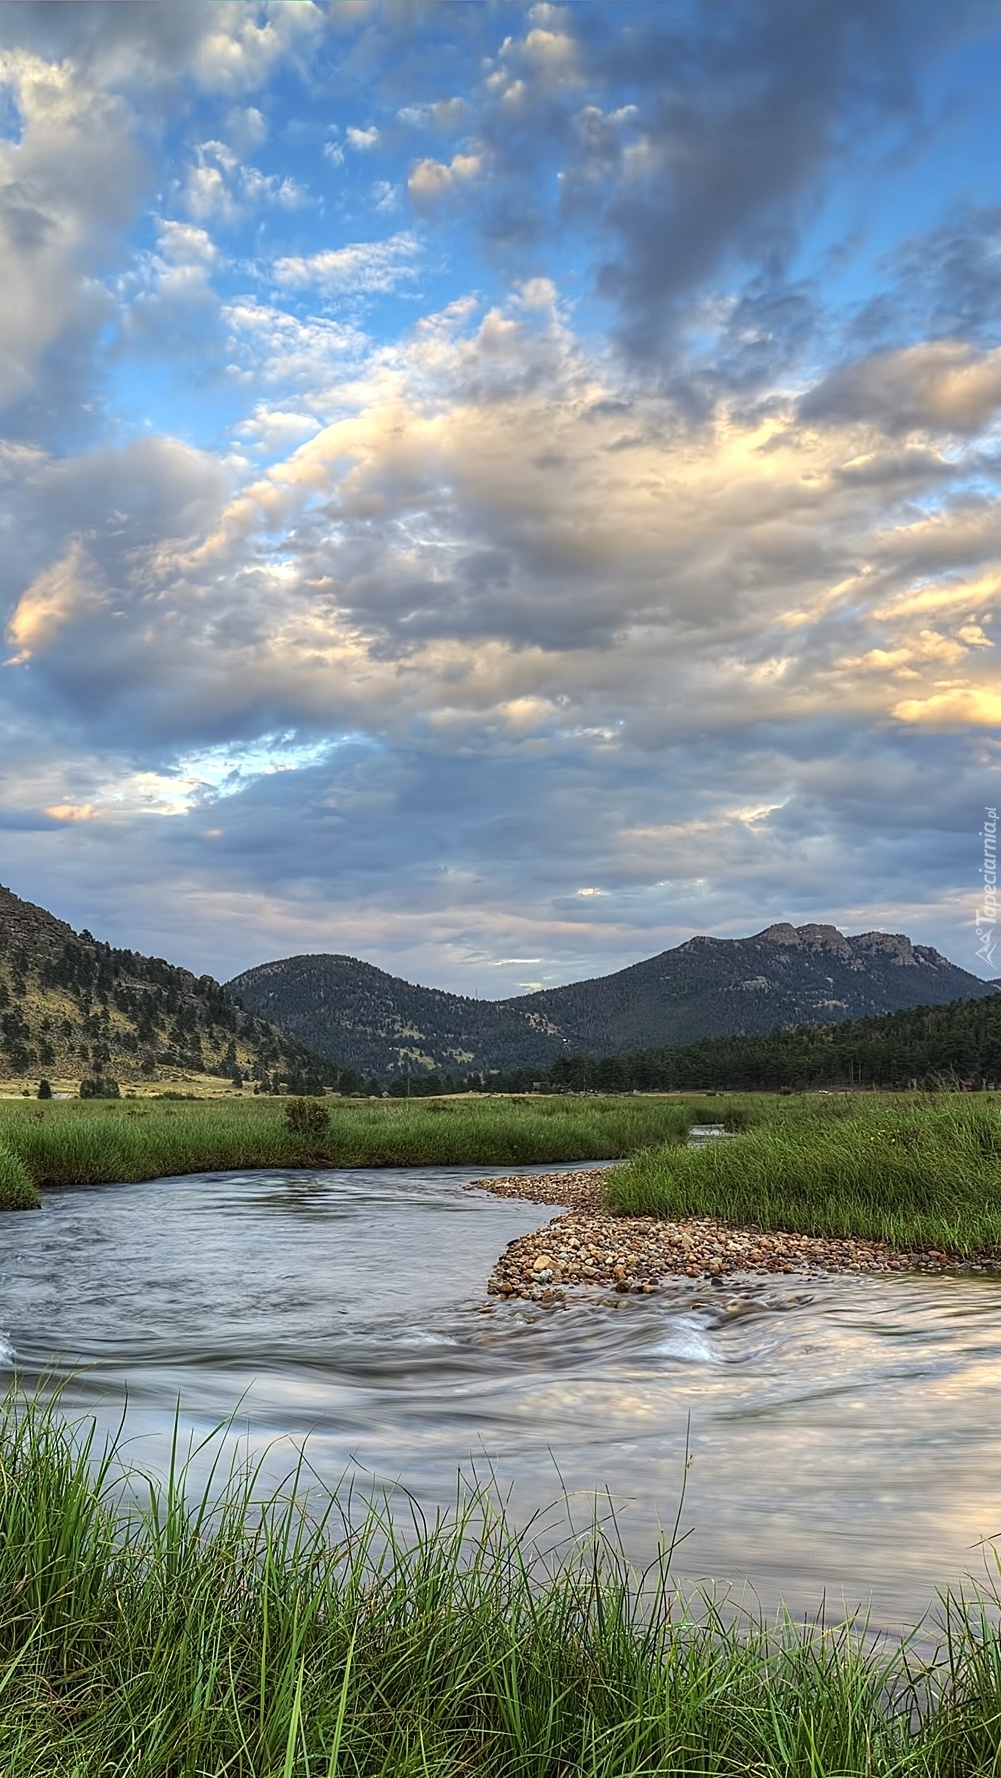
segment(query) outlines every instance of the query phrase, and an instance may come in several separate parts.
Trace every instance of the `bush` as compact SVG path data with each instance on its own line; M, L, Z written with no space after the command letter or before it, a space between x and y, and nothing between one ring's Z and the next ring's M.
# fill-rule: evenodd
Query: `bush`
M118 1082L114 1079L98 1076L91 1078L85 1078L81 1082L79 1095L81 1099L117 1099L121 1096Z
M329 1130L329 1117L327 1109L323 1103L314 1099L299 1097L287 1101L284 1107L285 1120L289 1130L299 1137L317 1141L322 1140Z
M39 1082L37 1093L38 1100L51 1100L53 1096L51 1084L47 1079L43 1078Z
M24 1163L7 1149L0 1147L0 1210L36 1208L41 1204L39 1194Z

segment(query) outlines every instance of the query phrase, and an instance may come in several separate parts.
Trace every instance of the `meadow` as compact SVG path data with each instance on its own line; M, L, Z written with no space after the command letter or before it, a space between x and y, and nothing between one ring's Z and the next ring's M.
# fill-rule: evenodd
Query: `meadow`
M38 1187L123 1183L197 1172L238 1169L331 1166L351 1168L420 1165L520 1166L578 1160L620 1158L650 1145L684 1141L690 1120L684 1106L674 1100L649 1098L572 1099L445 1098L440 1100L316 1101L321 1128L295 1130L288 1119L289 1101L263 1097L225 1102L101 1101L43 1102L24 1100L0 1102L0 1208L29 1207L38 1202Z
M671 1585L668 1549L643 1577L629 1570L610 1528L514 1532L489 1494L460 1498L450 1516L401 1524L381 1505L319 1491L304 1462L281 1496L260 1500L252 1471L214 1475L210 1494L188 1489L182 1461L162 1484L124 1473L122 1451L61 1418L58 1403L10 1396L0 1404L0 1769L11 1778L432 1778L973 1778L997 1773L1001 1747L1001 1656L996 1597L990 1591L943 1599L937 1633L926 1622L917 1641L878 1642L862 1623L774 1622L721 1612L709 1598L684 1599Z

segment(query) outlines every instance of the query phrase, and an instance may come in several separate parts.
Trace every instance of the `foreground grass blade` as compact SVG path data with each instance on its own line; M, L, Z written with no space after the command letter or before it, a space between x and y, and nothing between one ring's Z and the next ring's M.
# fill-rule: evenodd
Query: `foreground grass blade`
M710 1598L682 1598L670 1581L668 1549L647 1577L630 1571L609 1524L598 1520L570 1536L515 1532L487 1491L460 1496L451 1515L395 1520L388 1500L359 1507L351 1495L325 1495L301 1464L284 1496L264 1498L253 1466L216 1471L211 1493L194 1487L179 1453L163 1486L126 1474L116 1440L100 1448L91 1424L69 1425L56 1402L11 1395L0 1406L0 1774L8 1778L501 1778L984 1778L1001 1770L1001 1643L997 1595L988 1587L943 1599L938 1652L926 1623L919 1643L879 1644L865 1625L727 1619Z

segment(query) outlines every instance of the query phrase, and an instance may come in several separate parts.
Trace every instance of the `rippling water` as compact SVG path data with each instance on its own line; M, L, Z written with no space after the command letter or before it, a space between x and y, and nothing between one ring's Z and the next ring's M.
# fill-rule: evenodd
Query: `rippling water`
M563 1311L512 1302L482 1313L486 1277L505 1242L545 1221L547 1210L463 1190L478 1168L220 1175L48 1194L40 1212L0 1214L0 1366L27 1382L44 1373L71 1373L71 1400L115 1421L127 1391L132 1456L150 1468L163 1463L178 1402L183 1432L199 1434L232 1414L276 1481L286 1474L306 1433L313 1466L327 1479L406 1486L427 1507L454 1499L457 1469L498 1480L521 1518L570 1489L586 1522L588 1496L608 1487L628 1551L642 1561L673 1522L690 1456L675 1571L692 1579L752 1587L767 1608L783 1597L794 1609L872 1602L877 1622L910 1621L926 1608L936 1587L984 1570L983 1539L1001 1535L1001 1291L997 1280L920 1277L750 1280L718 1289L681 1279L650 1299L592 1294Z

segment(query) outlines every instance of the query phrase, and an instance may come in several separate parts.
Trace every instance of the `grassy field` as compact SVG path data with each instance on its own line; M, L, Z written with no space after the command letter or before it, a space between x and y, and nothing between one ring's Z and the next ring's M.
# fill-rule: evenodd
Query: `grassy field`
M548 1162L622 1157L653 1144L684 1141L690 1119L683 1105L669 1099L469 1099L316 1102L329 1114L323 1134L299 1134L289 1127L285 1101L262 1097L232 1102L75 1101L67 1102L8 1101L0 1105L0 1208L26 1207L37 1201L37 1187L135 1181L201 1171L290 1166L498 1165L515 1167Z
M862 1094L798 1098L754 1098L733 1102L729 1120L741 1133L696 1149L667 1144L640 1153L609 1177L610 1197L617 1211L673 1218L710 1215L728 1222L815 1235L851 1235L885 1241L903 1249L938 1250L960 1255L996 1253L1001 1249L1001 1108L993 1095ZM715 1102L726 1117L729 1101Z
M186 1494L183 1465L164 1483L121 1488L116 1454L60 1420L58 1406L8 1400L0 1406L0 1771L10 1778L524 1778L988 1778L1001 1760L1001 1652L995 1599L976 1595L944 1601L941 1650L921 1660L905 1645L875 1645L860 1626L729 1624L704 1601L689 1609L671 1590L666 1559L641 1583L602 1534L568 1539L547 1555L527 1534L514 1534L489 1498L474 1499L447 1521L396 1528L387 1511L305 1491L302 1473L284 1498L254 1504L250 1475L217 1479L213 1502Z

